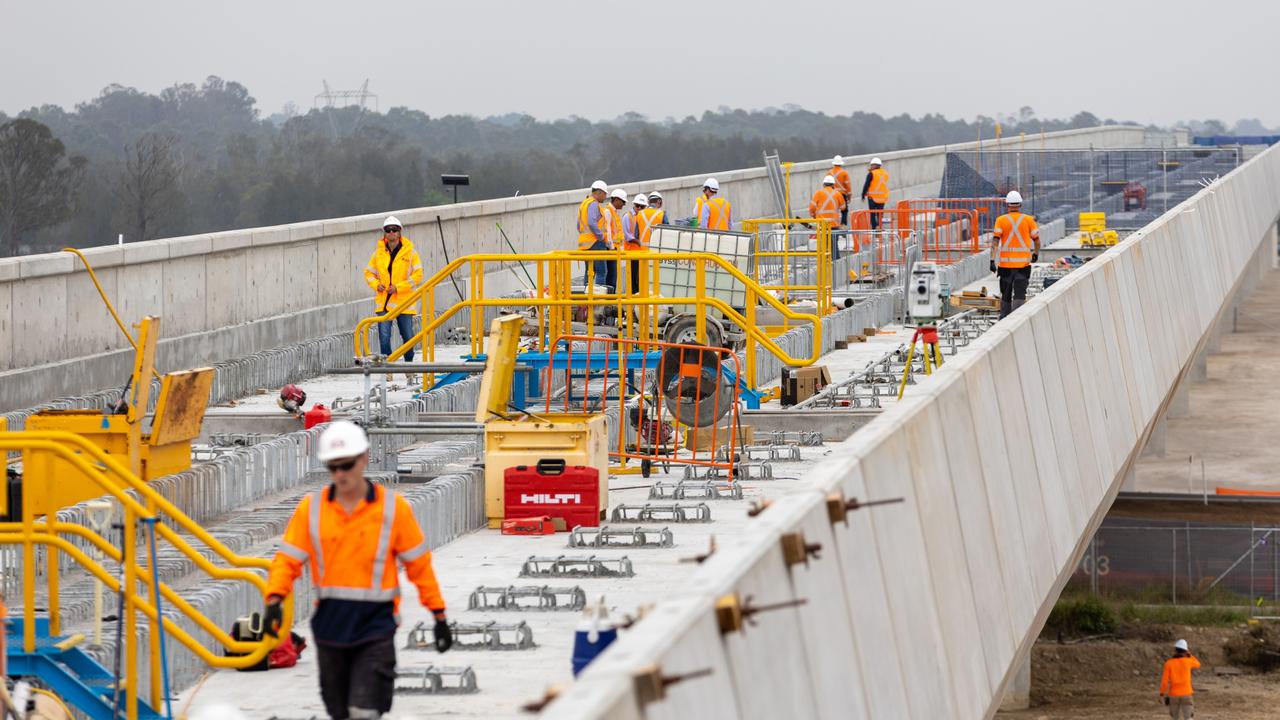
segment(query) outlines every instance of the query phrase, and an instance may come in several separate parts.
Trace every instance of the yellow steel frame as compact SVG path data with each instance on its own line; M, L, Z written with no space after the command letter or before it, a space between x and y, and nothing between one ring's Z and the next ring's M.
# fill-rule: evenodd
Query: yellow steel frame
M762 289L776 293L783 303L789 303L798 292L804 296L812 293L816 299L817 312L820 317L829 314L832 308L832 269L831 248L833 224L827 218L760 218L744 220L742 224L743 231L754 235L755 244L753 274L758 284ZM791 250L785 241L781 251L761 251L760 231L767 226L781 226L789 234L793 226L815 227L815 249L811 251ZM760 262L762 258L776 258L780 260L782 277L780 283L772 284L761 282ZM792 284L790 280L801 265L811 263L814 268L814 284Z
M269 560L236 555L112 456L77 434L55 431L0 432L0 452L22 451L24 469L24 507L21 522L0 522L0 544L23 545L24 619L24 652L35 652L36 545L47 546L48 616L52 635L60 634L58 551L64 552L115 593L121 591L121 581L67 538L74 535L91 544L106 557L123 565L125 663L123 680L127 718L137 719L138 671L137 613L162 626L169 634L213 668L244 668L260 662L279 641L270 637L257 642L237 641L166 584L159 584L163 600L215 639L222 649L247 654L228 658L203 646L196 638L171 620L159 617L149 561L139 566L138 527L141 520L164 518L154 526L158 537L170 543L213 579L248 582L266 597L266 581L260 572L269 568ZM123 549L86 527L58 521L55 511L37 521L32 502L47 494L58 480L45 470L55 457L90 477L123 508ZM151 707L161 707L159 632L152 632L150 660ZM197 539L231 567L219 567L190 545L169 523ZM292 597L284 604L284 635L293 619ZM148 587L145 596L137 591L140 581Z
M437 330L461 311L470 310L471 354L482 354L485 334L483 307L527 307L537 309L538 349L546 351L552 338L575 334L572 323L574 308L615 307L621 322L619 336L629 339L660 340L657 321L661 310L673 306L688 308L695 316L697 337L705 340L708 310L718 310L747 334L745 372L749 387L756 387L755 358L759 346L791 366L809 366L821 355L821 321L817 315L795 311L724 258L708 253L625 251L608 252L566 251L537 254L478 254L459 257L434 274L396 309L387 314L360 319L353 336L356 357L370 357L369 331L375 323L389 321L417 303L423 319L420 331L386 358L394 362L415 346L421 346L423 358L429 363L435 359L434 337ZM623 278L630 262L638 261L641 279L641 293L595 293L593 283L588 283L586 292L576 293L571 290L575 267L581 278L581 263L605 259L619 265L619 278ZM761 303L773 307L787 320L812 325L812 345L808 357L792 357L756 324L756 308ZM484 297L485 271L509 263L535 264L537 283L533 298ZM661 297L658 292L658 277L661 264L678 263L694 266L695 294L687 297ZM707 270L729 273L745 287L745 308L741 312L707 291ZM455 272L466 266L469 271L467 298L436 314L436 290ZM587 334L592 334L593 313L588 313ZM619 279L619 287L630 287Z

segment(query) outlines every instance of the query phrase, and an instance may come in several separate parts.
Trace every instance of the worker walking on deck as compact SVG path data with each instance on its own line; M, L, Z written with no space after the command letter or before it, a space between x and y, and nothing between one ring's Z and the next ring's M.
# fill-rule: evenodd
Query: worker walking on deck
M833 232L841 227L841 217L846 208L844 197L836 187L837 181L832 175L828 175L823 178L823 186L816 191L809 204L809 216L815 218L822 218L828 220L831 224ZM833 260L840 258L838 247L833 235L831 246L831 256Z
M609 250L610 235L604 208L608 191L607 183L598 179L592 185L589 195L580 204L577 216L578 242L578 250L601 252ZM584 277L584 284L590 286L593 282L606 284L610 265L608 260L601 259L587 262L588 271Z
M871 212L870 225L873 230L878 229L880 225L881 212L885 207L889 198L889 174L882 166L882 160L878 157L873 157L869 164L869 169L867 173L861 193L861 197L866 201L868 208Z
M1192 679L1192 671L1200 667L1200 662L1190 653L1185 639L1180 639L1176 642L1173 656L1164 662L1159 693L1162 700L1168 707L1170 716L1176 720L1194 718L1194 711Z
M400 586L397 563L403 564L410 581L418 588L419 601L434 615L435 648L444 653L454 643L425 537L408 502L396 492L365 479L369 444L363 429L353 423L342 421L332 423L320 436L317 457L329 471L332 483L303 497L292 516L269 571L263 631L274 637L280 633L283 615L281 604L308 563L317 603L310 622L317 653L321 696L331 719L377 718L391 710L396 662L394 638L397 627Z
M704 184L702 193L695 202L694 226L712 230L728 231L732 228L731 205L726 198L718 196L719 190L719 184L715 177L707 178Z
M996 219L993 232L990 269L998 274L1001 297L1000 318L1004 318L1025 303L1027 289L1031 275L1031 264L1038 261L1040 246L1038 227L1033 216L1021 214L1022 197L1017 190L1008 193L1006 200L1008 212Z
M378 334L381 354L385 357L392 353L391 341L393 321L403 344L407 343L416 333L415 319L417 312L415 304L404 301L423 282L423 268L421 260L411 241L402 235L402 224L396 216L388 216L383 223L383 236L379 241L364 271L364 277L369 287L376 292L376 314L380 316L402 309L394 319L378 323ZM414 351L411 346L403 356L408 363L414 360ZM415 375L410 374L405 377L411 383L415 381Z
M852 187L851 178L848 172L844 167L844 158L840 155L835 155L832 160L832 168L830 175L835 181L835 189L841 193L844 203L839 222L840 226L847 227L848 223L849 204L852 198Z

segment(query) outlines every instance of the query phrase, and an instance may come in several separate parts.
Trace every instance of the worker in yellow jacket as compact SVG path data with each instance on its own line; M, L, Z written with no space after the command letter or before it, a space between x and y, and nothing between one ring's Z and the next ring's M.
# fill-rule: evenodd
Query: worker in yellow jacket
M364 271L364 278L370 289L375 291L375 311L378 316L389 315L395 316L377 324L381 355L385 357L392 353L391 341L393 321L403 343L407 343L417 333L415 321L417 310L415 304L406 302L406 298L423 282L423 267L422 262L411 241L402 235L402 224L396 216L388 216L383 223L383 236L379 241ZM413 361L414 351L411 346L403 356L408 363ZM411 384L416 378L412 373L405 377Z
M578 249L583 251L604 252L610 249L610 232L604 210L608 192L607 184L601 180L596 180L592 185L588 196L580 203L577 215ZM609 261L602 259L587 262L587 271L584 277L584 285L590 286L595 283L603 283L607 278Z

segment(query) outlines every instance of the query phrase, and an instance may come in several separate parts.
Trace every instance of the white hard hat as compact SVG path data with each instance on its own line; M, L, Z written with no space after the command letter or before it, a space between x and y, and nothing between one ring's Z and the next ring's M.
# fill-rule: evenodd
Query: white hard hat
M823 185L834 185L836 181L832 175L826 175L822 180Z
M1175 648L1179 650L1188 651L1188 642L1184 639L1179 639L1175 644Z
M601 191L608 192L608 187L606 183L602 180L596 180L591 186L591 191Z
M617 198L622 200L625 202L628 198L626 191L623 189L619 188L612 191L611 196L613 198Z
M1014 190L1009 192L1006 198L1006 204L1020 204L1023 202L1023 198L1018 191Z
M713 177L707 179L704 183L704 188L708 188L714 191L718 192L719 188L719 184L717 180Z
M642 206L647 207L649 203L647 196L642 193L636 195L633 200L633 203Z
M837 155L833 157L832 162L833 166L844 166L844 160L841 155Z
M356 457L368 451L369 443L366 435L363 429L353 423L346 421L335 421L321 434L316 458L322 462L326 462L337 459Z
M384 228L392 226L403 228L401 221L395 216L389 216L382 222L382 227Z
M662 200L663 198L659 192L655 191L650 193L648 197L649 201L651 202L655 200Z
M869 164L874 165L881 165L883 164L880 158L878 157L874 157L870 160Z

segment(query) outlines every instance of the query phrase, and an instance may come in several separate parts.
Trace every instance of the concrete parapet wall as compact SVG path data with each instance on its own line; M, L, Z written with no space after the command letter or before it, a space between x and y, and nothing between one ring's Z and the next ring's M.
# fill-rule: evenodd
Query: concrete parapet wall
M1138 452L1222 315L1275 257L1274 225L1280 213L1280 150L1271 148L1038 295L832 452L805 480L809 488L779 500L758 516L756 533L725 539L693 578L604 653L543 715L556 718L979 718L991 718ZM807 604L759 616L759 625L724 637L716 629L715 600L733 591L760 604L804 598ZM669 676L710 668L711 675L673 686L664 700L638 708L633 672L651 662ZM844 522L829 522L825 502L835 492L863 499L902 497L906 502L851 513ZM798 531L823 546L822 557L787 568L779 536Z
M192 367L350 329L374 308L362 276L385 213L93 248L84 251L126 323L150 314L164 317L159 363L163 368ZM87 274L69 253L0 259L0 412L35 405L55 397L122 385L130 368L131 352L97 297ZM499 222L521 253L573 248L574 211L585 191L572 191L396 211L430 272L446 264L444 255L509 252L496 227ZM948 147L880 153L891 173L894 198L918 197L936 193ZM763 167L715 173L738 218L775 213L771 192ZM1117 126L1055 133L1025 139L1026 148L1142 145L1143 129ZM624 183L630 193L661 190L675 216L688 216L705 175ZM793 212L803 212L810 193L830 167L827 160L795 164L791 189ZM512 289L518 284L510 273L500 273L504 282L489 284L490 292ZM869 156L849 156L848 165L857 175ZM1019 147L1019 138L1005 138L1001 146ZM973 149L972 142L949 149Z

